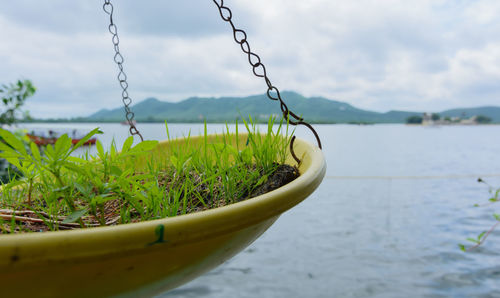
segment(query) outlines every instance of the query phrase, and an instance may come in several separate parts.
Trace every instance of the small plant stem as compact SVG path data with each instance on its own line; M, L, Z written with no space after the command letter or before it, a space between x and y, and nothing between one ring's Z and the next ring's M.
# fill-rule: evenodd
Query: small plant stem
M103 204L100 204L99 207L100 211L100 215L99 220L100 224L104 226L105 224L106 226L105 212Z
M80 217L78 220L80 227L84 228L88 227L86 225Z
M500 221L497 221L486 233L481 239L478 243L466 250L468 251L472 250L480 246L486 239L490 234L490 233L494 231L499 224L500 226Z
M41 211L33 212L35 211L29 210L18 210L4 209L0 209L0 214L9 215L13 215L11 214L18 215L33 214L37 215L39 214L44 216L49 219L65 220L64 219L66 218L62 216L52 216L45 212Z
M13 220L19 222L28 222L41 223L45 223L44 220L38 218L34 218L21 216L10 215L0 214L0 218L6 220ZM79 227L79 224L75 223L65 223L59 222L57 223L61 226L75 227Z
M33 184L31 180L29 184L28 195L28 206L32 207L31 206L31 200L32 192Z

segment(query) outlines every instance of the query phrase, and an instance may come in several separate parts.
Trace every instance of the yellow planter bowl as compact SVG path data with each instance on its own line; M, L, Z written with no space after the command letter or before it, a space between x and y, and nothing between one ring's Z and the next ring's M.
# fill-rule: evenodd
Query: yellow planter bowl
M92 297L117 295L134 297L151 295L174 288L191 280L226 261L249 245L274 223L281 214L302 201L316 189L325 175L326 166L323 154L317 147L297 138L294 145L297 156L302 159L299 169L301 176L292 182L276 190L260 196L224 207L176 217L115 226L76 230L0 236L0 296L5 297ZM171 141L160 143L159 148L171 145ZM241 140L246 141L246 135L240 135ZM201 138L192 138L191 141L201 141ZM289 164L296 164L290 156Z

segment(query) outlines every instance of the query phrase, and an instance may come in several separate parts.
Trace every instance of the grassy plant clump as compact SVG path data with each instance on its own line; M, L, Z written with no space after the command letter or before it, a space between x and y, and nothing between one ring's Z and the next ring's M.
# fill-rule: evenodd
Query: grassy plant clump
M12 181L1 188L0 207L0 232L5 233L48 231L122 224L169 217L226 205L261 194L263 189L272 190L269 186L276 184L276 179L282 180L278 187L294 179L298 174L297 169L285 165L286 153L290 140L287 125L279 124L277 130L273 131L275 120L270 118L266 134L261 134L253 123L244 123L248 134L244 143L239 139L238 124L234 134L227 131L215 136L208 136L206 126L202 138L171 139L167 128L168 147L156 141L145 141L133 146L133 138L129 136L120 149L113 143L107 152L99 141L96 145L97 155L73 156L74 151L94 135L101 132L96 128L73 147L70 138L66 135L61 136L54 145L49 145L41 152L33 142L27 150L16 137L6 130L1 130L0 135L4 141L0 145L0 156L16 167L23 174L20 179Z

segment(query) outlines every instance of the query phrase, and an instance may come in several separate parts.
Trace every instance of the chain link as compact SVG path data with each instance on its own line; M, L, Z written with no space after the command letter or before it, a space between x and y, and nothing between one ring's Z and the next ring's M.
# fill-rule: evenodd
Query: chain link
M301 117L291 111L281 97L279 89L271 83L265 67L260 58L256 53L252 52L249 44L247 40L247 35L244 30L236 28L232 20L232 11L225 5L223 0L212 0L218 8L221 18L232 26L233 33L233 37L236 43L240 45L242 51L247 55L249 64L252 66L252 71L255 76L263 78L267 86L267 95L269 99L279 101L281 110L285 120L292 125L303 125L310 129L316 138L319 148L322 148L319 136L313 127ZM112 41L115 53L114 60L118 67L119 71L117 78L122 89L122 99L125 109L127 121L130 127L130 134L137 135L143 140L143 137L133 123L134 115L129 106L133 102L128 93L128 88L127 75L125 74L123 65L124 59L119 48L119 40L117 28L113 21L113 6L109 0L104 0L103 9L109 16L110 23L108 29L112 36ZM293 140L290 145L293 149ZM299 160L294 156L297 161Z
M288 121L291 125L303 125L310 129L316 138L319 148L322 148L321 142L318 134L313 127L302 118L291 111L289 109L281 97L280 91L271 82L267 74L265 66L262 62L260 57L256 53L252 52L249 44L247 40L247 34L243 29L236 28L232 20L232 11L225 5L223 0L212 0L218 8L221 18L225 21L229 23L233 31L233 37L236 43L240 45L242 51L247 55L249 64L252 66L252 71L255 76L263 78L267 86L267 91L266 93L269 99L279 101L281 110L283 114L284 119ZM293 151L293 142L295 138L294 136L290 145L292 154L298 163L299 161ZM291 115L293 119L289 119Z
M111 0L104 0L103 9L105 13L109 15L109 24L108 29L112 36L112 41L115 53L114 57L114 61L117 65L119 70L117 77L119 83L122 90L122 101L124 105L126 119L130 127L129 131L131 135L138 135L143 142L143 137L136 127L134 123L134 114L131 110L129 106L132 102L132 98L129 96L128 89L129 86L127 80L127 76L125 72L123 67L124 59L120 52L119 45L119 39L117 29L117 27L113 21L113 14L114 8L110 1Z

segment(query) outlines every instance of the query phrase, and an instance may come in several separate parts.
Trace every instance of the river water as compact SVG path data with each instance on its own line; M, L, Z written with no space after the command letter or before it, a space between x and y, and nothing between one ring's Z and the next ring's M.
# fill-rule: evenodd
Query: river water
M465 254L458 247L468 237L473 237L494 224L493 212L500 213L500 203L474 208L475 203L486 203L490 196L487 185L477 183L477 178L481 177L493 186L500 186L500 126L453 126L431 127L396 125L355 126L351 125L316 125L322 140L328 167L324 181L309 198L285 214L261 237L241 253L214 270L179 288L160 295L165 298L212 297L438 297L500 297L500 228L493 232L483 246ZM114 137L119 144L127 137L127 127L116 124L99 124L105 134L98 137L107 145ZM160 124L138 124L146 139L166 139L165 126ZM203 130L203 125L170 124L171 135L196 134ZM97 124L29 124L28 129L35 127L55 128L70 127L90 130ZM297 136L314 141L306 129L297 130ZM209 131L221 131L223 125L209 125Z

